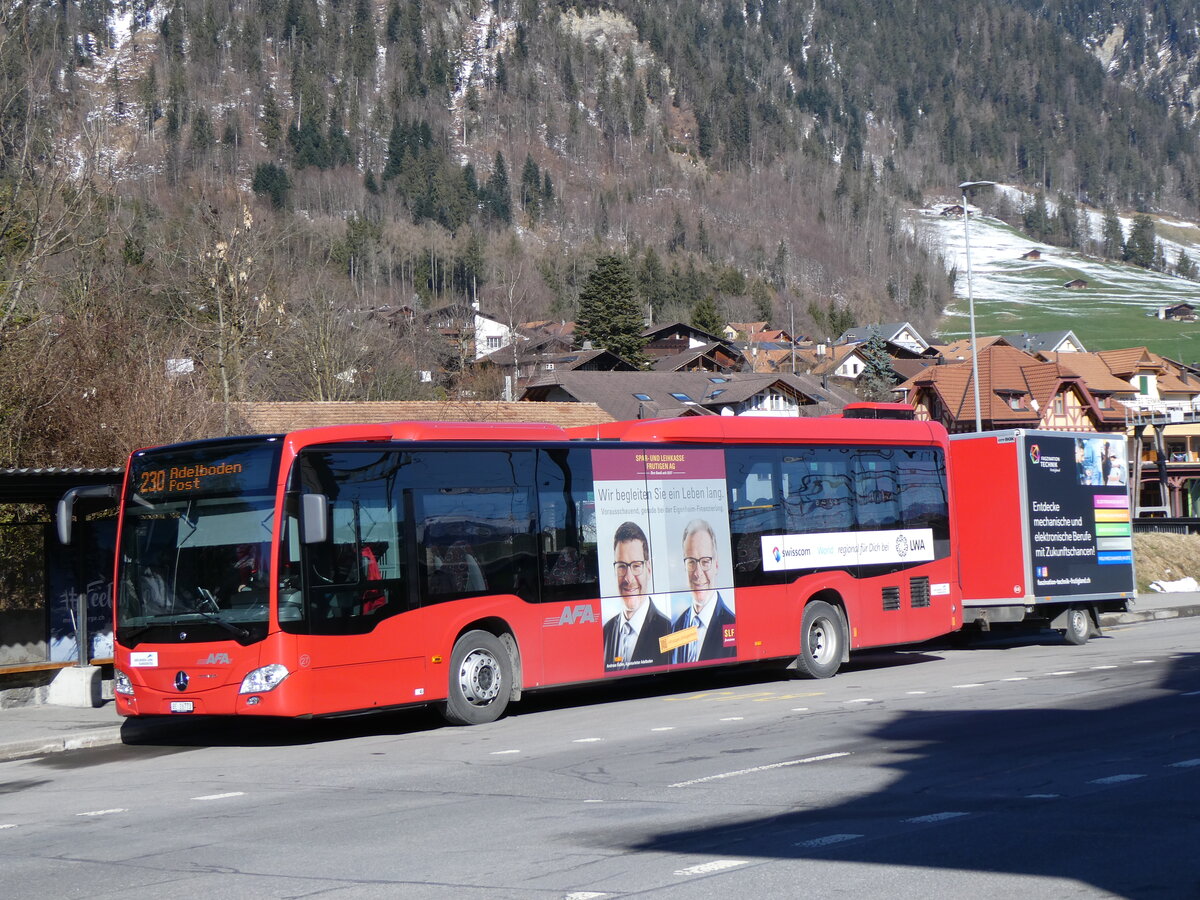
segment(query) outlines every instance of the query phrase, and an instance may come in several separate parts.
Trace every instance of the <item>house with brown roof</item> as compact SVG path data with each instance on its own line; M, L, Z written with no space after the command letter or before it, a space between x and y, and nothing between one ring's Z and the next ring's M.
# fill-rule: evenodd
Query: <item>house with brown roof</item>
M704 372L561 372L527 388L522 399L531 402L591 402L619 420L643 418L665 418L695 415L741 415L783 417L824 415L839 412L846 404L859 400L854 394L839 388L823 386L818 379L787 374L767 375L752 373L733 373L726 375Z
M1042 360L1002 342L996 342L978 352L980 417L983 429L1033 428L1051 430L1124 431L1124 420L1122 411L1101 409L1080 374L1058 363ZM918 419L938 421L952 432L974 431L976 415L972 366L969 360L964 362L930 366L897 387L897 393L913 406Z
M1078 278L1067 282L1062 286L1069 290L1085 290L1088 286L1088 282L1084 279Z
M1041 251L1037 247L1028 251L1020 256L1020 260L1037 261L1041 259Z
M1188 321L1189 322L1196 321L1197 317L1196 312L1196 307L1189 303L1184 302L1169 306L1161 307L1157 310L1156 316L1161 320Z

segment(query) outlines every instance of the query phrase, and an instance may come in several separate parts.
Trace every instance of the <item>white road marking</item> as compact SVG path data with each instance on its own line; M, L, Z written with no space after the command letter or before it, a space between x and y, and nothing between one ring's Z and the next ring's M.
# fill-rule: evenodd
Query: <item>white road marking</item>
M1191 759L1170 764L1171 767L1188 768L1200 766L1200 759Z
M866 703L875 702L874 698L856 698L845 701L847 703Z
M77 813L76 816L89 817L100 816L117 813L127 812L129 810L125 808L115 808L109 809L99 810Z
M927 691L919 690L911 690L906 692L906 694L911 695L923 695L928 693Z
M827 754L739 770L717 774L668 785L673 788L683 787L750 774L781 768L850 756L851 752L838 752Z
M563 900L596 900L608 896L608 894L599 892L574 892L564 896Z
M1119 667L1115 665L1100 665L1096 666L1092 666L1091 669L1094 670L1107 670L1116 669Z
M719 720L725 722L742 721L745 717L737 716L732 717L724 717Z
M715 860L710 862L700 864L674 871L675 876L684 876L709 874L749 864L747 860Z
M12 829L18 827L15 823L6 823L4 824L0 824L0 830Z
M1060 671L1050 672L1046 674L1049 676L1059 676L1072 675L1077 673L1073 670L1064 670Z
M503 755L518 754L522 751L515 749L509 749L511 750L494 751L489 755Z
M596 737L589 738L575 739L572 743L585 743L602 742L604 739Z
M216 800L244 796L244 792L236 791L238 792L231 792L193 797L192 800L201 801Z
M1003 681L1008 682L1018 682L1028 680L1028 678L1024 676L1017 676L1015 677L1010 677L1002 679Z
M853 834L845 833L843 834L834 834L794 844L799 847L814 848L827 846L863 837L863 834Z
M794 712L804 712L809 711L809 708L803 707L799 708L792 708L791 711Z
M956 689L973 688L983 686L985 685L982 683L966 683L962 684L958 684L951 686Z
M1145 774L1119 774L1089 781L1092 784L1114 784L1126 782L1139 779L1145 777Z
M1153 659L1142 659L1140 660L1134 660L1132 664L1152 664L1157 661Z
M664 732L674 730L674 726L666 726L664 727L657 727L652 729L652 732Z
M965 812L949 811L904 819L904 822L915 824L923 824L939 822L967 815L969 814Z

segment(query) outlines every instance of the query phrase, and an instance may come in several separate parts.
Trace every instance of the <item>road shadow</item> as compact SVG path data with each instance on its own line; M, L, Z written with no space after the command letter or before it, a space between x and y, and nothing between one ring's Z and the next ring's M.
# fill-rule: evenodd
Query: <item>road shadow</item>
M1110 694L1082 699L1082 709L1033 708L996 711L947 710L904 713L872 733L882 751L894 754L897 778L885 788L833 806L811 806L799 792L795 811L764 817L730 816L730 821L652 834L620 846L633 851L746 858L817 860L1070 879L1120 896L1137 898L1200 897L1200 868L1194 863L1200 828L1200 762L1200 732L1192 694L1200 690L1200 653L1178 658L1146 699L1113 703ZM1163 749L1181 768L1163 768Z

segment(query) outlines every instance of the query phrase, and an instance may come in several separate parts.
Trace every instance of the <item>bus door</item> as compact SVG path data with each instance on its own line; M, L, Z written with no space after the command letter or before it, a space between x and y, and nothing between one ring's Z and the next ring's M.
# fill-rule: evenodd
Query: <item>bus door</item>
M302 592L281 585L279 611L281 629L302 635L300 666L310 670L314 713L418 703L425 694L424 636L410 613L413 608L410 550L405 539L407 515L400 488L409 462L407 455L391 449L305 451L298 463L303 492L324 495L327 509L327 539L302 546Z

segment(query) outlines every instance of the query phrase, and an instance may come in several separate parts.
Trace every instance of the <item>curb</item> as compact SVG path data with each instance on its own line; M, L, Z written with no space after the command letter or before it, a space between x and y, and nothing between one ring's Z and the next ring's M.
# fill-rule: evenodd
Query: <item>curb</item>
M0 743L0 761L7 761L31 758L53 753L122 744L121 726L117 725L54 738L39 738Z
M1133 610L1125 612L1111 613L1105 613L1101 615L1101 625L1131 624L1141 622L1200 616L1200 604L1193 604L1177 607L1163 608L1151 610Z

